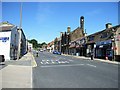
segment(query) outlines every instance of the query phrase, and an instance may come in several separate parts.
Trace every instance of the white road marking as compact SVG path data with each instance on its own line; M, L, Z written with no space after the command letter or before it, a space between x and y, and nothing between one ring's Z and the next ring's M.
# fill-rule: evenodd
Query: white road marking
M44 62L46 60L41 60Z
M90 64L86 64L89 66L95 67L97 66Z
M65 61L65 63L70 63L67 61Z
M40 63L43 64L43 62Z
M49 62L46 62L46 64L49 64Z
M56 65L44 66L40 66L43 67L58 67L71 66L80 66L85 64L74 64L72 65Z
M72 61L74 60L70 60L68 61Z
M62 62L58 61L59 64Z
M52 61L52 65L53 64L56 62Z

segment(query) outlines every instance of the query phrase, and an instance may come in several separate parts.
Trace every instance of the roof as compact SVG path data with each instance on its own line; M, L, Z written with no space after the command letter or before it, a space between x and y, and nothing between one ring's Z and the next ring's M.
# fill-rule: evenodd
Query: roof
M12 24L7 21L8 22L4 22L0 23L0 31L11 31L11 27L12 29L15 25Z
M11 28L15 27L13 26L5 26L1 28L0 31L4 31L11 30Z
M102 33L102 32L111 30L113 28L114 29L118 27L120 27L120 25L117 25L110 28L107 28L103 30L97 32L89 35L86 37L91 36L93 36L97 34Z

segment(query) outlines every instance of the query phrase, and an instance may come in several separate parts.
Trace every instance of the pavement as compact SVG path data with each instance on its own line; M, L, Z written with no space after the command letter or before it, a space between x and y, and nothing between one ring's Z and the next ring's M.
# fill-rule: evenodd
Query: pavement
M34 81L32 77L33 77L33 68L31 67L37 67L37 65L35 59L33 55L34 54L29 52L20 59L18 60L13 60L7 61L6 60L5 65L0 65L0 89L5 88L31 88L33 87L33 83L32 82ZM113 61L108 60L98 59L95 58L94 60L96 61L108 63L119 64L119 62ZM79 60L83 60L84 61L89 59L91 58L86 57L76 56L71 56L76 58L82 58ZM70 56L72 55L63 55L66 56ZM61 61L60 63L64 62L60 60ZM53 58L51 57L51 59L55 59ZM45 56L41 56L44 57L45 59ZM51 61L51 62L56 63L52 61ZM66 60L65 63L67 64ZM39 67L38 69L40 70ZM57 56L56 58L58 58ZM55 61L57 62L59 61Z
M15 60L5 61L5 65L0 65L0 89L5 88L32 88L32 67L36 67L37 65L34 59L33 54L29 52L20 59L19 60Z
M97 61L109 63L116 64L120 64L120 62L107 60L103 59L94 58L95 61ZM65 54L63 54L61 55L67 56L71 56L77 58L81 58L79 59L85 60L92 59L90 57L78 56Z

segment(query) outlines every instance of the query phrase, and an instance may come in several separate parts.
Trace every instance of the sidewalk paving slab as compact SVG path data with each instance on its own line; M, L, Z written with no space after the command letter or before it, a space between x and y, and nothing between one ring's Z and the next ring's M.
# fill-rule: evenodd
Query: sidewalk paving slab
M14 60L6 61L5 63L6 67L2 68L0 71L0 89L5 88L32 88L32 67L33 67L37 66L34 58L32 54L33 53L27 53L27 54L22 57L22 58L18 60Z
M30 66L23 66L15 65L17 66L13 65L8 65L8 66L1 70L0 73L2 73L2 80L1 79L0 81L2 81L2 89L3 88L32 88L32 77L31 79L32 75L32 67Z

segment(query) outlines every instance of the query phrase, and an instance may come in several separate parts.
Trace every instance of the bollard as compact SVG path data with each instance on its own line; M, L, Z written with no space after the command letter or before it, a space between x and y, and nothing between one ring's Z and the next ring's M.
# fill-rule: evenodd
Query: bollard
M108 60L108 57L106 55L105 59Z
M3 62L5 62L5 58L4 55L0 55L0 63Z
M36 54L36 57L38 57L38 51Z

